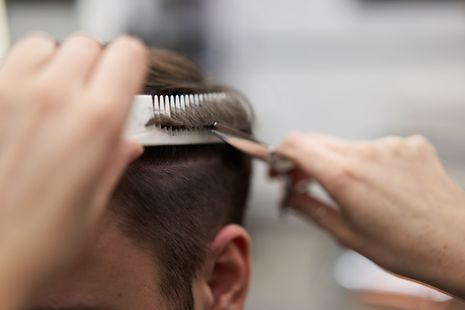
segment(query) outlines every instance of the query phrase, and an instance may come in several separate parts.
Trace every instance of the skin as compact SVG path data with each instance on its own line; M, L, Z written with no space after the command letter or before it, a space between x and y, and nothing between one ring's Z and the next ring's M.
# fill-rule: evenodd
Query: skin
M120 38L104 49L96 42L82 35L73 35L58 48L51 38L35 35L22 40L15 45L0 68L0 249L0 309L22 309L37 288L66 266L95 228L113 187L129 162L142 152L142 147L121 139L121 132L133 97L142 85L146 68L147 52L143 44L132 38ZM424 282L461 297L465 297L465 254L463 248L465 220L465 194L447 175L433 147L422 137L399 138L393 137L371 142L351 142L328 136L301 134L292 134L281 146L279 151L297 163L297 168L291 176L295 182L307 179L318 181L334 199L338 210L310 195L295 191L290 196L289 205L317 223L343 244L354 249L389 270ZM248 244L243 237L230 239L234 247L212 247L218 258L206 263L204 279L215 279L198 286L206 300L220 309L239 307L245 295L244 280L247 276L246 260ZM221 274L229 276L224 278L213 276Z
M359 292L356 297L359 303L364 306L361 310L384 310L388 309L393 310L457 310L464 309L465 303L458 299L454 299L446 301L435 301L425 297L410 296L403 294L394 294L366 291L368 292Z
M32 307L27 309L38 310L56 309L63 310L83 310L87 309L98 310L114 310L137 309L143 310L162 309L172 309L168 300L161 294L158 283L160 270L153 255L140 247L135 241L125 235L117 224L117 220L108 211L99 224L97 232L77 256L74 260L72 265L52 281L38 293ZM195 305L195 309L243 309L244 302L249 280L249 267L248 249L250 240L246 232L238 226L230 225L220 231L211 246L212 253L205 262L204 270L192 284ZM246 248L241 247L246 244Z
M0 68L0 195L1 199L0 218L0 309L22 309L32 294L45 281L65 266L94 228L102 213L111 191L128 163L142 153L142 147L132 142L122 140L121 133L134 96L142 86L146 71L147 51L143 44L135 39L127 37L118 38L105 49L97 42L81 34L74 34L58 47L53 39L42 35L31 35L19 41L9 53Z
M352 142L329 136L301 133L294 133L287 138L279 149L280 153L295 161L297 167L291 175L292 180L296 184L305 180L319 182L334 200L334 205L322 202L307 192L298 191L299 186L295 186L287 202L289 206L304 216L314 221L333 236L342 244L357 251L387 269L402 276L415 279L465 299L465 251L463 247L465 239L465 193L447 174L433 146L423 136L414 136L406 138L390 137L370 142Z
M39 292L31 309L77 309L81 308L117 310L122 309L165 309L166 306L156 283L159 272L152 256L136 245L134 241L125 236L116 224L116 220L109 216L105 216L91 241L87 243L74 260L71 266Z

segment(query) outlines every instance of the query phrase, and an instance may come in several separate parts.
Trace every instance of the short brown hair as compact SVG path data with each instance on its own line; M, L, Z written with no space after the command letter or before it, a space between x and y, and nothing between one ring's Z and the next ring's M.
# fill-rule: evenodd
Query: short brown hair
M171 301L174 309L193 309L192 282L200 269L208 252L208 246L220 228L229 223L242 224L251 171L249 158L223 143L215 145L194 145L147 147L144 154L129 167L115 191L110 207L120 221L123 231L142 247L153 253L160 268L161 277L159 282L162 293ZM144 93L151 95L166 95L200 93L230 90L209 81L198 67L184 57L169 51L154 48L151 52L149 74ZM244 119L248 113L237 113L238 122L248 125L245 131L251 131L251 119ZM243 111L243 100L234 99L239 111Z

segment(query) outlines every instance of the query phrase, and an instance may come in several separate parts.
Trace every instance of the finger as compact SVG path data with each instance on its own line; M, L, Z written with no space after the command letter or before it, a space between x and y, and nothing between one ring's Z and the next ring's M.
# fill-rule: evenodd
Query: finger
M24 76L41 68L51 59L56 49L56 42L50 37L44 34L31 34L17 42L12 48L4 60L2 67L0 72L10 76L20 75Z
M98 60L102 50L102 46L96 41L86 35L77 33L72 35L60 46L51 62L50 62L44 75L49 78L56 81L60 81L61 85L68 85L71 87L79 86L86 81L90 73L93 69ZM72 81L72 83L64 83L64 81Z
M308 194L293 192L289 198L289 208L297 211L313 221L326 231L336 238L339 242L350 248L355 248L357 245L357 237L355 233L345 221L340 213L332 207L313 197Z
M334 151L327 143L323 143L321 138L316 138L300 133L294 133L289 135L278 149L278 153L283 155L297 163L298 167L295 170L303 170L299 173L305 172L304 173L314 178L324 186L331 187L332 183L337 176L345 160L344 156L338 152Z
M305 134L307 138L309 138L319 142L325 145L332 150L338 152L345 152L349 147L350 149L350 142L347 141L341 138L329 135L317 133L312 133L308 134Z
M144 150L140 144L130 140L122 140L118 146L115 154L107 164L107 166L97 187L94 200L92 204L93 208L91 216L93 218L98 218L98 216L106 205L115 187L129 164L141 156Z
M128 37L121 37L107 47L100 61L90 82L90 93L92 97L98 99L99 108L106 112L110 107L114 112L112 116L117 123L123 126L123 122L129 111L134 96L142 87L147 69L147 51L144 45L139 40Z

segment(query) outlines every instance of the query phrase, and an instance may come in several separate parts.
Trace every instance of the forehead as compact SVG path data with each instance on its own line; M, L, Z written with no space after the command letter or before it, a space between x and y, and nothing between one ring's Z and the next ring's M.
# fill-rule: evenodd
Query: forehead
M131 239L123 234L115 219L108 215L101 222L95 235L91 239L89 243L77 257L71 267L41 290L35 303L35 309L67 309L71 310L100 309L116 310L121 309L161 309L162 301L157 283L157 265L152 255L144 251Z

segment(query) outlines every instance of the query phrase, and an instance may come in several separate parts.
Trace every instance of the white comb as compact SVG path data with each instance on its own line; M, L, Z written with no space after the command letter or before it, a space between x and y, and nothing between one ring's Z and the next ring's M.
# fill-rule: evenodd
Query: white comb
M174 129L167 127L163 127L155 125L146 125L152 120L162 115L170 117L172 113L181 112L188 113L190 107L197 106L213 101L217 102L223 100L227 97L226 93L219 92L217 93L192 94L164 96L164 95L136 95L134 101L124 132L125 137L138 142L146 146L181 145L223 143L223 141L211 133L209 129L187 130Z

